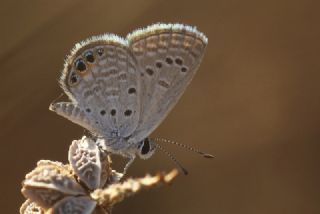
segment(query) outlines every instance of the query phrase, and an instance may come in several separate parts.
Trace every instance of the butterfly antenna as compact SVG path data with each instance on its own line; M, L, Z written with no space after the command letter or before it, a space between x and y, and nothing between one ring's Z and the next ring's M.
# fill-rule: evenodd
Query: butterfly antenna
M214 158L214 156L210 154L202 152L190 146L184 144L169 140L162 138L154 138L155 141L162 142L170 143L181 147L187 150L197 153L206 158Z
M156 147L158 148L170 158L180 169L182 171L184 175L188 175L188 172L179 162L173 155L158 144L155 143Z
M64 93L62 93L50 103L50 106L53 104L62 97L63 97Z

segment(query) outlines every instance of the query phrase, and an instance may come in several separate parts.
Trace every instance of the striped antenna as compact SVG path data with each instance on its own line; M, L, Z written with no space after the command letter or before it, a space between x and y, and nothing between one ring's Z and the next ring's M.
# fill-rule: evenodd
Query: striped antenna
M65 95L63 94L65 93L62 93L50 103L50 106L56 102L58 101L56 100L58 100ZM50 108L50 107L49 106L49 108Z
M170 158L180 169L183 173L184 175L188 175L188 172L179 162L172 154L159 145L160 144L155 143L156 147L158 148Z
M187 150L197 153L206 158L214 158L214 156L210 154L202 152L190 146L183 144L177 142L162 138L153 138L154 141L160 142L164 142L173 144L181 147Z

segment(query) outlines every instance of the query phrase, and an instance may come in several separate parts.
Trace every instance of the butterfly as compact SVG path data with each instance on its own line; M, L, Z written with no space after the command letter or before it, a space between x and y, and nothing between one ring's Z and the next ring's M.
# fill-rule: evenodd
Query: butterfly
M141 29L137 29L123 38L114 34L106 34L90 38L75 45L65 62L64 68L60 80L60 85L71 101L67 102L57 102L50 105L49 109L83 127L98 136L97 143L106 151L130 158L123 172L125 172L137 156L143 159L150 158L158 146L149 136L165 118L177 102L194 76L202 60L208 41L207 37L194 27L181 24L168 24L158 23Z

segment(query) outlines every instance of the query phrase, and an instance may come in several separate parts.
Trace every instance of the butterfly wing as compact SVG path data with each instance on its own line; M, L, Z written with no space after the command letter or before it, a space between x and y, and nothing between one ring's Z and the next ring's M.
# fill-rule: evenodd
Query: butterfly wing
M136 95L140 94L140 74L138 71L136 61L128 45L127 41L115 35L109 34L92 38L76 45L67 59L65 65L60 81L62 87L73 103L56 103L51 105L50 109L72 121L95 133L110 139L129 136L136 128L138 124L140 113L140 97Z
M141 92L140 96L141 108L141 114L139 120L139 124L133 135L135 142L138 142L148 136L163 120L177 102L192 79L202 59L207 43L207 37L192 27L179 24L155 24L144 29L138 30L128 35L127 37L129 45L138 63L138 67L141 73Z

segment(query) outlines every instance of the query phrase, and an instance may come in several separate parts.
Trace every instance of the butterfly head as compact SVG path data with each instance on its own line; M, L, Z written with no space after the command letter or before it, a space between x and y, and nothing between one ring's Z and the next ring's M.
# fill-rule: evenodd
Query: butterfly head
M138 143L137 152L138 156L142 159L147 159L151 157L154 153L156 148L156 146L155 142L151 141L149 138L145 138L145 139L141 141Z

